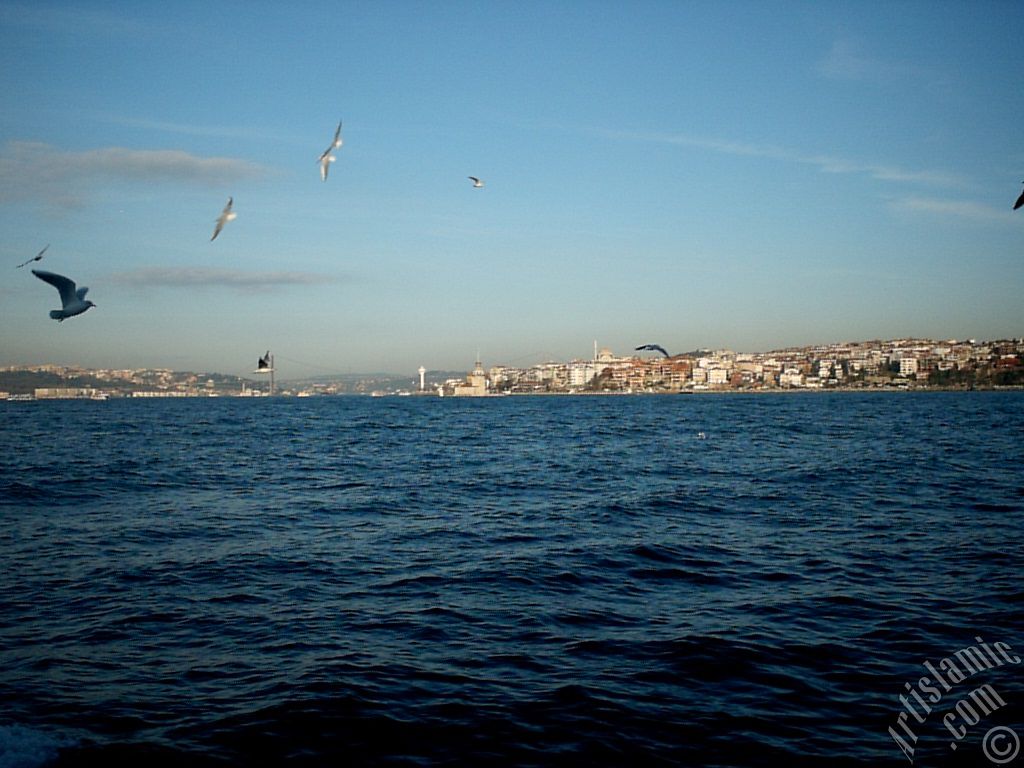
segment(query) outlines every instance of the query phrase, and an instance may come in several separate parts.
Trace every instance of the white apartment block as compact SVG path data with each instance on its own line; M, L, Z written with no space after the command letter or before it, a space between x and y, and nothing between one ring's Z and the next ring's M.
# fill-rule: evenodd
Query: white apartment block
M568 385L571 387L581 387L585 386L592 381L605 366L598 366L597 362L589 361L571 361L568 365Z
M799 369L793 368L787 368L780 374L779 381L780 386L785 387L802 387L804 382L803 374Z
M708 381L709 385L726 385L729 381L729 370L725 368L712 368L708 370Z

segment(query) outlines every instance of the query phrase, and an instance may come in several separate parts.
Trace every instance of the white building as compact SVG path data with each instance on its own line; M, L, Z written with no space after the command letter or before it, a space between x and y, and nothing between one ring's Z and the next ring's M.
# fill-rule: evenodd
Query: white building
M708 370L708 384L712 386L721 385L726 385L729 381L729 369L716 367Z
M802 387L804 383L803 373L799 369L793 368L787 368L780 374L779 381L780 386L785 387Z
M465 382L459 383L452 387L451 395L456 397L463 396L486 396L488 393L488 379L480 361L477 360L473 371L466 378Z
M581 361L573 360L568 365L568 386L575 388L584 387L593 380L604 366L600 366L594 361Z

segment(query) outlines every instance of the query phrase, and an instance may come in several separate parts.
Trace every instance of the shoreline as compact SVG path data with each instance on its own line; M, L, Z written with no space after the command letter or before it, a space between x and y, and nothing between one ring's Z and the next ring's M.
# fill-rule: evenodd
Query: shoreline
M958 388L923 387L909 388L858 388L850 387L749 389L721 389L666 391L610 392L565 391L493 393L475 396L443 397L430 393L412 393L398 392L373 395L358 393L325 394L307 396L318 399L342 397L349 398L393 398L413 396L417 399L454 400L492 399L510 397L634 397L693 395L699 396L774 395L817 395L833 393L856 394L902 394L957 393L1023 392L1024 386L998 386L994 387ZM135 397L129 393L106 393L103 397L92 396L40 397L20 395L1 398L0 402L82 401L105 402L112 400L181 400L238 399L259 401L269 399L307 399L296 395L286 394L264 395L259 397L219 394L214 396L202 394L189 394L161 397Z

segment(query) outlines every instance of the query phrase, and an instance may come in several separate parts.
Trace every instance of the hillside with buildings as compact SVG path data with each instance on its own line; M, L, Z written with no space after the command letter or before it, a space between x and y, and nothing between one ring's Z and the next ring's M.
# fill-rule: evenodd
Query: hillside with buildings
M976 341L935 341L923 339L899 339L887 341L866 341L784 349L763 353L739 353L728 350L705 350L667 357L657 354L618 356L604 348L592 359L545 363L524 368L495 365L485 371L480 362L464 381L454 380L447 382L441 392L454 396L507 393L589 393L736 391L792 389L944 388L952 390L1024 386L1024 340Z

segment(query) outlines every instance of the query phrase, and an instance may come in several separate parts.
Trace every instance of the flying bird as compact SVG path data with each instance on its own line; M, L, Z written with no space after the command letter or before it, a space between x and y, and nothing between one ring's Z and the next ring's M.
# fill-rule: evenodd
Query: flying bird
M49 247L48 243L37 255L22 263L17 266L18 269L26 265L35 261L40 261L43 257L44 254Z
M648 350L646 351L657 351L662 353L666 358L671 356L663 347L656 344L645 344L635 348L636 351Z
M234 220L236 218L237 214L232 211L233 201L233 197L229 197L228 201L222 212L216 221L216 226L210 241L213 241L219 234L227 222Z
M1024 190L1020 195L1013 206L1013 210L1016 210L1024 206Z
M473 176L467 176L473 182L472 185L475 188L480 188L484 187L484 182L478 178Z
M40 279L52 285L58 290L62 303L62 308L58 310L51 310L48 316L61 322L65 319L85 312L91 307L96 306L93 302L85 299L88 287L76 288L75 282L66 277L51 272L33 269L32 273Z
M340 148L344 142L341 137L342 121L339 121L332 143L319 157L320 171L322 181L326 181L330 164L336 161L333 152L336 148Z

